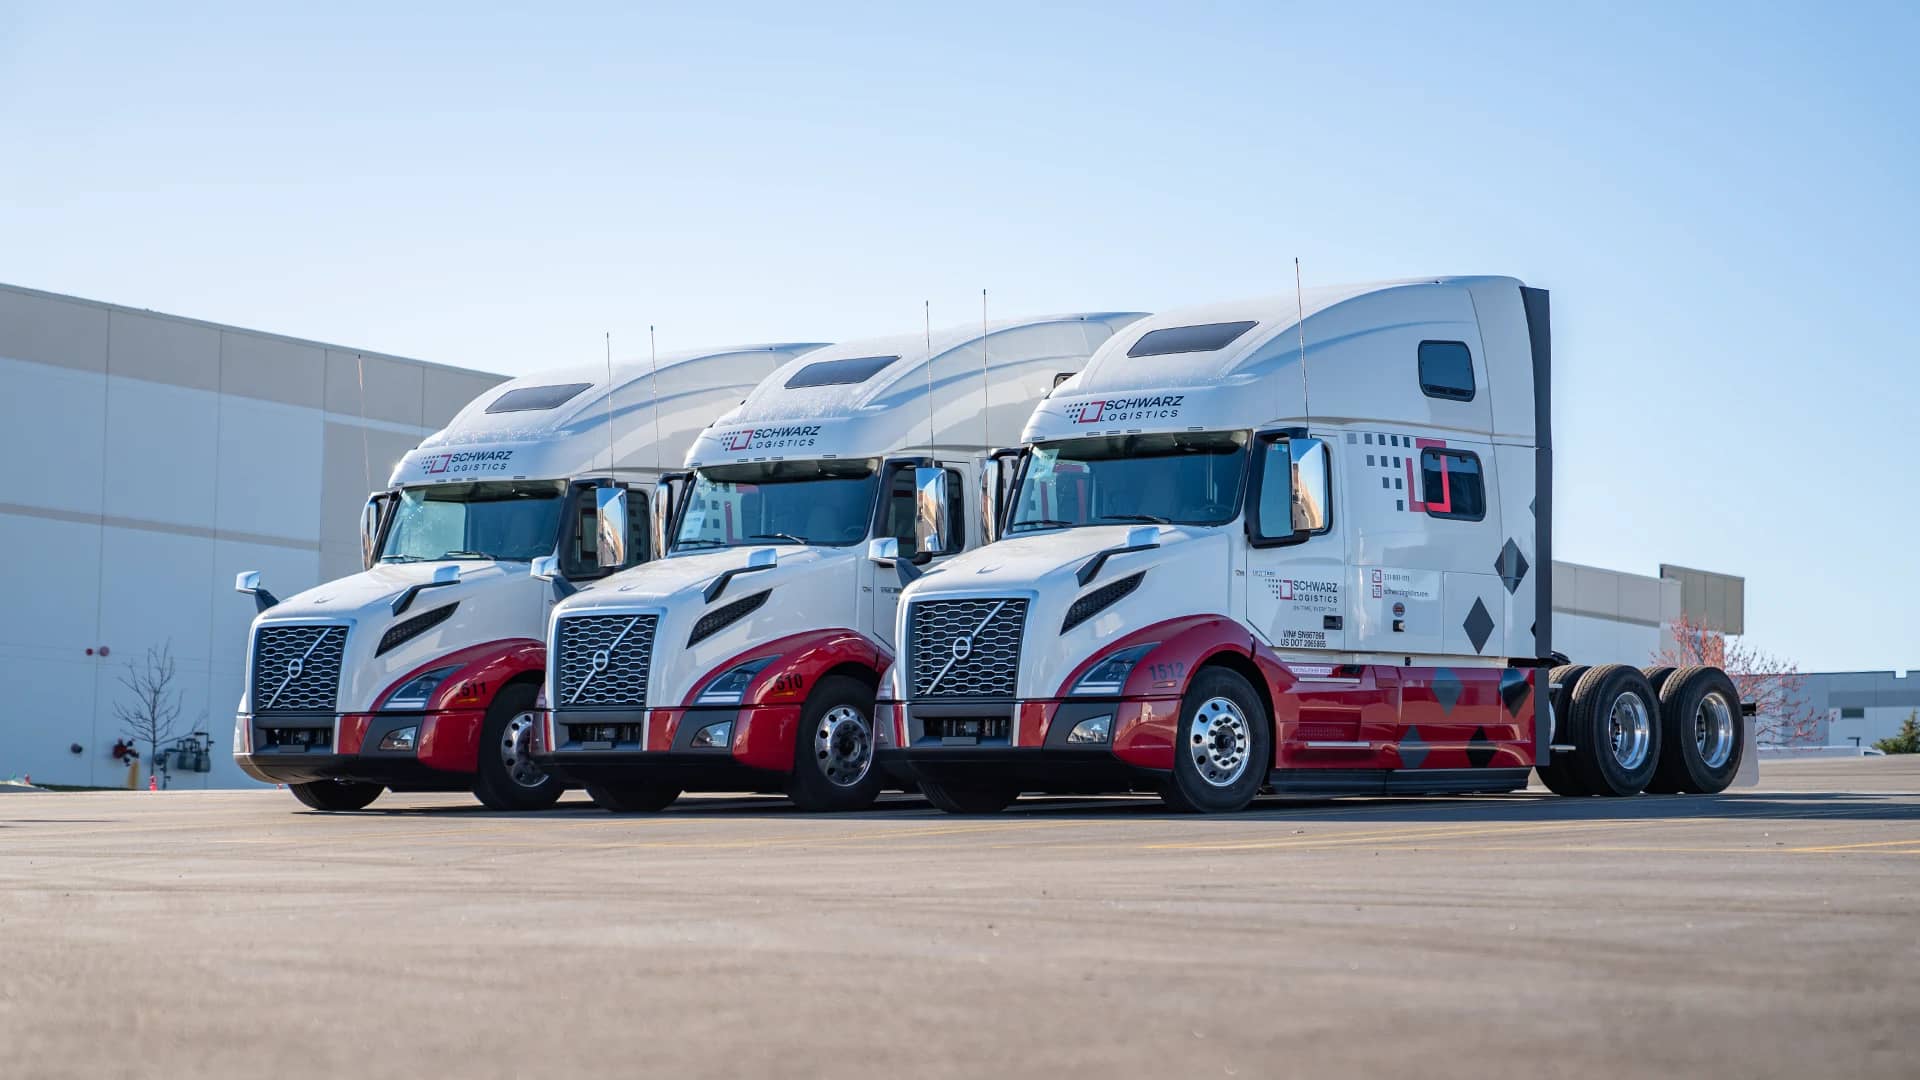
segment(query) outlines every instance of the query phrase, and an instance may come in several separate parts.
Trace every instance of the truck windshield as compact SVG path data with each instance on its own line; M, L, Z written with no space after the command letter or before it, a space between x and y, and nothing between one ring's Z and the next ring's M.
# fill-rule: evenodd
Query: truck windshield
M457 559L491 559L524 561L554 553L565 494L564 482L489 481L422 486L402 490L384 545L381 561L390 563Z
M1009 533L1100 524L1168 523L1221 526L1237 517L1247 459L1248 433L1237 432L1165 433L1085 438L1038 444L1031 451L1014 504Z
M719 466L699 469L676 535L675 552L711 547L798 543L834 546L856 545L866 538L872 523L879 462L870 460L781 461Z

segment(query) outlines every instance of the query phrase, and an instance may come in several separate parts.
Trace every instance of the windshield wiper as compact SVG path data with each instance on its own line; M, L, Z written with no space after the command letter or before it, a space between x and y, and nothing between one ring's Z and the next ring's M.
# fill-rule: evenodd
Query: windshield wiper
M496 557L488 553L462 550L445 552L442 558L449 560L474 559L492 559Z
M677 541L673 546L674 550L685 548L704 548L729 546L725 541L709 538L697 537Z
M421 561L425 561L425 557L416 555L404 554L383 556L380 561L386 563L409 563Z
M804 546L810 542L798 536L786 533L768 533L766 534L751 534L747 539L780 539Z
M1029 519L1014 522L1009 529L1056 527L1072 527L1080 523L1056 519Z
M1101 516L1098 520L1105 521L1127 521L1160 524L1170 524L1170 519L1156 515L1146 514L1109 514Z

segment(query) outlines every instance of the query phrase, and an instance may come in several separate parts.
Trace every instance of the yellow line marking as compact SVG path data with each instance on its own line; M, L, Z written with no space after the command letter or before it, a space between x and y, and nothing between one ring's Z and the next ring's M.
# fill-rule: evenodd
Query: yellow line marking
M1799 853L1824 853L1873 848L1912 847L1920 844L1920 837L1909 839L1829 845L1808 846L1780 849L1788 852Z

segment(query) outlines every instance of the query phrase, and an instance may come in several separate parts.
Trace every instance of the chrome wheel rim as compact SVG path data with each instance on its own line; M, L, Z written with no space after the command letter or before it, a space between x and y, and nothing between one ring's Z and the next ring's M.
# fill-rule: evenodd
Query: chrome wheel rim
M1618 695L1609 711L1608 737L1613 757L1622 768L1630 771L1639 768L1647 759L1651 742L1651 725L1649 712L1645 703L1639 695L1630 691Z
M872 765L872 742L870 729L864 716L852 706L841 705L829 710L821 719L815 730L813 742L816 765L828 781L838 787L851 787L861 783Z
M1229 788L1245 774L1251 757L1251 729L1245 715L1236 704L1226 698L1216 697L1203 702L1196 712L1190 728L1188 752L1197 773L1204 782L1215 788Z
M531 755L531 739L535 718L533 712L524 712L512 718L505 727L500 747L501 761L509 777L516 785L527 788L539 787L548 777L533 761Z
M1710 769L1721 769L1732 756L1735 738L1731 707L1719 693L1708 693L1696 709L1694 719L1694 740L1702 762Z

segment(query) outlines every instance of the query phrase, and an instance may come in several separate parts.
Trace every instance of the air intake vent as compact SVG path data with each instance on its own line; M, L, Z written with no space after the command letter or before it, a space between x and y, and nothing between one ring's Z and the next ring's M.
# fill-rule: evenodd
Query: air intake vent
M550 704L557 709L587 707L644 708L658 617L653 615L604 615L563 618L558 622L554 655L548 659L555 669L556 699Z
M382 636L376 649L376 656L382 655L424 633L449 618L458 605L458 601L414 616L392 626Z
M1106 584L1079 598L1070 606L1061 626L1061 634L1069 631L1136 590L1142 582L1145 571Z
M687 643L690 647L722 630L750 614L765 604L772 590L765 590L728 603L703 615L696 623L692 630Z
M1028 603L1026 599L927 600L910 605L909 630L910 695L913 699L988 698L1012 698L1016 689L1022 636Z
M257 631L252 658L251 703L256 713L281 712L332 712L336 705L347 630L346 625L266 624Z

